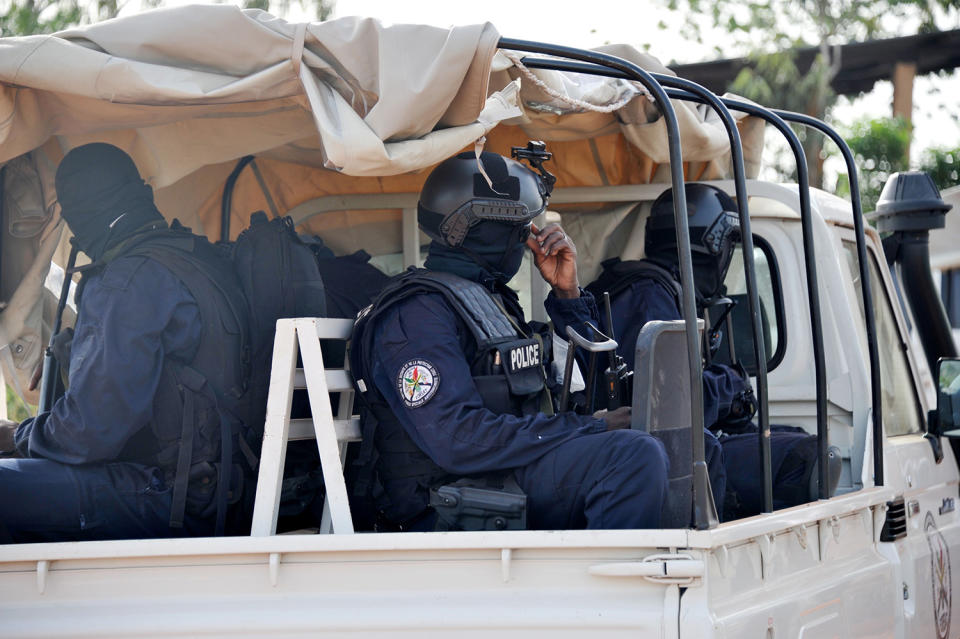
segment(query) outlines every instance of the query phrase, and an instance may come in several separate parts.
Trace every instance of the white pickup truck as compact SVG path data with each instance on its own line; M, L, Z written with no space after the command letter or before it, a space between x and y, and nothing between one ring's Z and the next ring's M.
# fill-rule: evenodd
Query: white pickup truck
M344 445L359 437L349 372L324 366L318 340L347 338L351 321L303 318L278 323L254 521L248 537L73 542L0 546L0 635L7 637L86 636L407 636L874 637L957 637L960 603L952 598L952 559L960 562L959 469L945 431L956 427L956 372L948 362L935 378L928 362L955 354L931 325L940 309L901 305L898 287L916 292L923 283L894 282L878 232L862 223L858 205L808 187L800 156L797 186L756 181L765 110L738 121L734 147L714 114L689 102L696 87L669 87L673 82L656 60L620 47L602 54L498 38L491 25L449 30L380 24L351 18L313 25L287 24L261 12L210 6L165 10L50 36L0 40L0 113L0 163L6 163L4 226L12 229L9 210L52 212L33 235L3 236L4 247L33 247L0 323L11 352L31 340L29 310L42 304L43 271L64 257L48 182L63 150L93 140L111 141L130 151L156 189L160 210L196 211L193 227L229 238L232 212L266 208L289 213L302 229L320 233L335 250L368 249L379 266L394 273L422 258L414 205L424 169L486 135L486 147L499 150L531 135L551 143L560 179L551 202L580 248L581 270L589 275L606 256L641 257L643 224L651 201L686 177L715 184L749 208L753 252L736 258L727 278L728 292L747 298L747 319L763 336L742 346L769 355L755 376L763 422L801 426L840 451L842 474L836 492L792 508L719 524L702 511L691 529L354 533L341 466ZM286 442L316 437L326 486L325 518L318 531L275 534ZM922 215L895 199L880 221L922 249ZM699 338L687 294L687 379L699 380ZM544 284L527 268L515 282L536 316ZM236 177L225 208L219 194L238 157L256 154L255 170ZM294 387L308 388L313 420L291 420L290 399ZM6 361L9 383L35 362ZM863 272L872 289L872 308L863 313ZM690 433L703 415L691 404ZM729 99L735 117L751 106Z

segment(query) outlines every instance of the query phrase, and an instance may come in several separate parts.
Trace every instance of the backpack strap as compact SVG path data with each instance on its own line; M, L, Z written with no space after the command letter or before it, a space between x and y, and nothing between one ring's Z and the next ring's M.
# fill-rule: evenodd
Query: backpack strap
M604 261L601 265L603 270L598 278L585 288L599 299L604 292L608 292L612 298L642 279L651 279L656 281L673 294L678 310L682 308L682 288L675 275L665 268L647 259L622 261L619 257L615 257Z
M173 272L198 303L207 293L197 288L194 278L197 272L201 273L220 295L240 331L244 365L248 368L251 364L250 357L251 339L246 300L236 281L236 276L226 259L218 260L212 258L217 250L204 239L187 232L173 230L148 238L129 249L123 256L143 256L157 261ZM245 392L245 388L227 389L237 398ZM244 370L240 377L245 381L249 379L249 370ZM225 284L231 281L235 286Z
M233 377L240 385L231 388L219 389L199 371L183 362L173 362L178 382L183 388L184 402L179 448L173 486L170 526L176 528L183 527L191 469L193 462L193 445L196 427L195 396L207 389L219 409L234 416L244 413L238 402L245 393L250 363L249 356L249 328L244 310L246 304L238 285L232 287L226 283L235 281L235 276L227 263L214 257L216 249L204 240L190 233L177 230L164 230L144 238L123 252L122 256L140 256L155 260L170 270L188 290L202 313L209 296L209 288L200 285L196 278L198 273L216 290L239 329L243 370ZM233 434L229 418L223 414L220 419L220 465L217 488L215 535L224 533L233 459ZM251 468L257 467L254 459Z

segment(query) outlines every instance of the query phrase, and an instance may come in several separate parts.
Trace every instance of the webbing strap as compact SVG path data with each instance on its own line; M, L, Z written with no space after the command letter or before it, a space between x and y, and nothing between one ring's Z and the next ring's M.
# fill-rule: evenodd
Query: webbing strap
M177 465L172 497L170 525L171 528L183 528L187 495L192 457L195 424L194 392L190 389L185 389L181 383L180 387L185 395L183 420Z
M233 451L232 447L233 439L228 419L220 418L221 440L221 452L220 469L217 490L217 503L215 535L220 536L224 535L225 529L227 507L231 480Z
M585 288L599 299L604 292L608 292L612 298L636 282L642 279L651 279L659 283L670 291L673 295L679 311L681 307L682 290L676 277L666 269L659 265L647 260L636 260L622 261L618 258L613 258L602 263L603 270L600 276L592 283Z

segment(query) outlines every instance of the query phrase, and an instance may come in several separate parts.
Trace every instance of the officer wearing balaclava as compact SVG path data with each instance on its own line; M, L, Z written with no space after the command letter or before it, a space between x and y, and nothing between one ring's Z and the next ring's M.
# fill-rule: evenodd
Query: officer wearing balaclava
M202 374L207 369L195 359L207 340L199 305L180 279L158 260L129 253L129 247L158 234L173 233L154 204L152 188L144 182L130 156L111 144L93 143L70 150L57 169L56 186L62 214L73 234L73 241L94 262L84 273L69 367L69 387L49 411L21 423L15 433L15 445L21 459L0 459L0 537L8 542L135 538L213 533L212 518L197 515L208 505L197 502L211 497L195 491L194 479L215 487L216 477L189 466L190 477L180 494L188 497L185 514L172 517L179 438L183 421L178 400L183 395L171 382L172 362L191 364ZM201 417L194 425L196 434L212 426ZM220 363L231 360L229 352L219 352ZM183 231L180 237L201 239Z
M537 228L531 221L546 209L548 191L542 178L520 163L490 152L461 154L439 164L428 177L421 192L418 210L419 225L432 239L424 269L412 269L394 279L356 323L351 355L358 388L366 408L362 438L376 449L376 500L382 530L438 530L438 514L430 505L431 491L465 477L515 480L527 497L528 528L657 528L666 488L666 455L659 441L643 432L629 430L629 409L593 416L554 412L550 389L550 333L525 322L516 293L506 285L518 271L525 250L531 250L535 264L552 290L544 304L558 334L569 325L587 333L586 322L597 322L595 299L578 286L575 246L558 224Z
M654 201L645 228L645 259L633 261L608 260L600 277L586 288L595 294L610 293L613 328L619 344L618 351L632 370L634 363L634 347L641 328L651 320L681 320L679 269L673 207L673 189L668 189ZM708 306L722 294L724 281L739 234L739 219L736 205L726 193L710 185L687 183L685 187L694 271L695 294L699 309ZM703 372L704 424L708 429L726 421L748 421L756 409L749 381L741 371L721 364L709 364ZM707 462L716 508L722 514L727 477L721 447L715 435L707 429L705 433Z

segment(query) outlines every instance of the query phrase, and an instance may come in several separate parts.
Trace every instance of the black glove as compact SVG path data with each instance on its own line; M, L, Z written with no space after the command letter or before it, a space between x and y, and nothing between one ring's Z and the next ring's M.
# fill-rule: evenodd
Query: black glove
M750 386L735 395L731 403L730 411L727 420L729 422L749 422L756 415L758 408L758 403L753 390Z
M752 427L752 420L756 414L759 406L748 376L742 364L738 362L733 368L743 381L744 389L735 394L731 400L729 412L719 420L713 428L732 434L745 432Z

